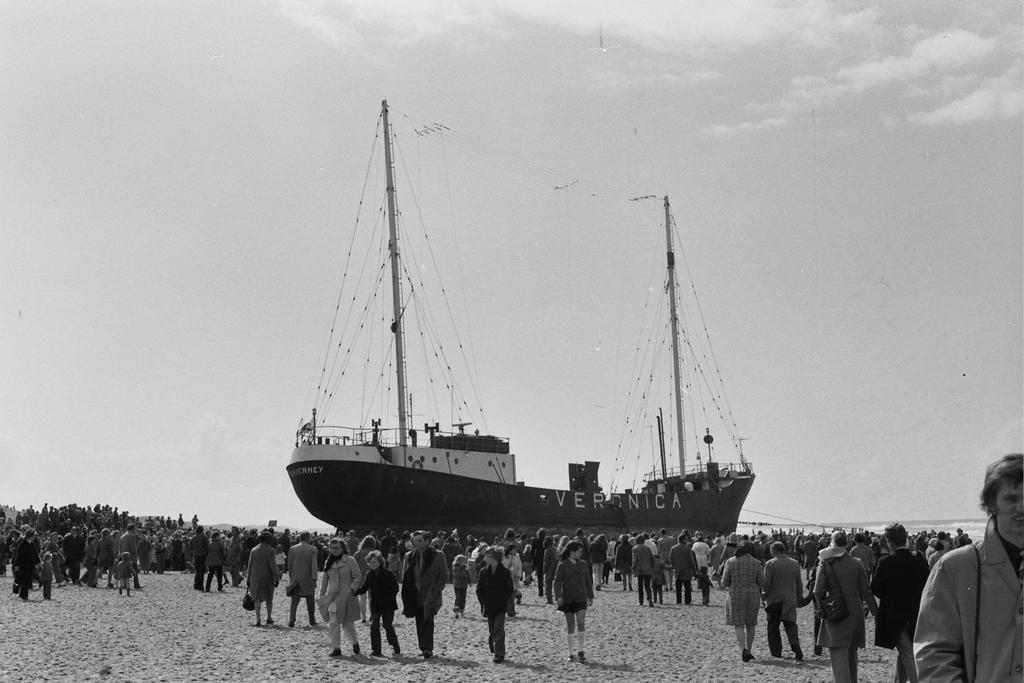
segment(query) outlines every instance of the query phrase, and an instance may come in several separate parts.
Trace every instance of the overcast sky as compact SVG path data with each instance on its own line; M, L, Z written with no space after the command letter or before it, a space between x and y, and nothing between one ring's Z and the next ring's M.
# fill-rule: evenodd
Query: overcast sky
M647 294L658 294L663 256L661 201L624 201L643 194L668 195L744 447L758 477L741 518L819 521L975 517L984 465L1022 445L1022 23L1020 2L623 1L258 2L4 2L0 10L0 504L111 503L141 514L197 514L205 522L318 524L297 502L285 471L299 420L308 416L383 97L392 107L400 151L399 196L407 222L422 211L441 263L411 249L407 258L426 279L434 267L444 273L490 433L510 437L521 481L565 488L567 461L598 460L610 486L629 367ZM337 423L350 424L362 415L337 399ZM429 121L447 125L446 137L415 135ZM449 217L432 223L438 204Z

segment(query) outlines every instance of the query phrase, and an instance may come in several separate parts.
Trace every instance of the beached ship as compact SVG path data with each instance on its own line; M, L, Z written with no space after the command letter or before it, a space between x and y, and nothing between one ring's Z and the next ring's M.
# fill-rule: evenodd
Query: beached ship
M298 498L312 515L337 528L362 530L453 529L485 535L503 532L507 528L569 532L581 527L590 532L669 529L674 534L681 529L732 532L756 475L740 450L738 463L702 462L688 468L683 437L678 438L679 468L668 469L661 439L661 467L647 474L641 487L606 493L599 484L599 462L568 463L568 487L559 489L531 486L519 480L519 469L508 439L467 430L468 423L456 423L450 431L441 430L438 424L425 424L420 432L411 423L407 402L403 318L403 304L388 105L384 101L381 116L383 129L392 301L391 344L397 383L397 426L383 427L381 419L370 419L370 426L342 427L320 423L315 408L312 419L303 423L296 433L295 448L286 469ZM674 366L676 433L683 434L682 393L679 386L679 335L675 293L675 265L668 197L664 201ZM711 434L703 436L710 455Z

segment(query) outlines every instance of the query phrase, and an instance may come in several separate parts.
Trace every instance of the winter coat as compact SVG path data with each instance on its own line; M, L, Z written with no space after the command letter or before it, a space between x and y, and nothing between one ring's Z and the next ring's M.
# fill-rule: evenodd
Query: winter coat
M905 630L913 635L918 615L921 596L929 574L929 569L927 563L921 554L906 548L900 548L879 560L876 572L870 584L872 593L879 599L879 608L876 620L875 641L876 646L892 649L896 647L900 636Z
M845 549L833 546L819 553L820 562L816 573L814 595L819 604L838 587L842 592L850 615L838 622L823 621L816 644L825 647L848 648L852 647L863 648L866 643L863 602L867 602L872 613L877 612L876 602L869 588L867 574L862 563L848 554Z
M414 550L407 552L404 563L405 568L402 591L403 613L406 617L415 615L416 607L421 607L425 615L433 615L440 611L442 604L442 593L448 579L448 572L444 554L428 546L421 554Z
M782 553L774 557L764 565L764 583L763 588L764 598L767 609L771 609L773 605L781 605L780 620L784 622L795 622L797 618L797 609L799 600L803 596L802 571L797 561Z
M764 584L763 570L760 563L750 555L733 556L725 562L721 586L729 590L725 606L727 625L738 626L756 624L761 598L761 588Z
M112 566L115 555L115 547L113 538L109 536L101 537L97 544L97 561L100 566Z
M272 599L274 590L280 578L274 557L275 553L274 547L266 543L262 543L251 551L247 571L247 582L249 592L255 600L264 600Z
M547 581L547 577L553 577L559 562L557 550L553 544L544 549L543 562L543 574Z
M39 550L34 539L23 539L17 544L12 561L12 568L17 572L31 572L40 562L40 557Z
M685 543L677 543L671 547L669 554L669 564L673 568L675 578L685 581L691 581L697 573L697 565L696 558L689 544Z
M210 541L207 548L207 567L216 567L224 565L226 557L226 548L221 538L219 537Z
M643 543L638 543L632 550L632 560L631 569L633 574L637 576L649 576L653 575L653 561L654 553L649 546Z
M1018 683L1022 680L1022 621L1024 617L1021 582L1005 551L994 522L990 519L983 541L948 552L931 571L922 594L914 641L915 656L920 679L941 683L956 681L979 683L1006 681ZM977 612L979 555L981 560L980 616Z
M304 596L314 596L316 592L316 587L318 576L317 549L308 543L300 543L290 548L287 558L287 568L289 579L288 590L297 586L298 593L292 595Z
M389 611L394 612L398 609L397 596L399 589L399 584L394 575L384 567L380 567L367 573L360 588L356 591L356 595L369 592L369 602L371 613L381 614Z
M498 563L493 570L487 565L479 573L476 593L482 607L485 616L495 616L505 613L508 607L508 602L515 590L511 573L503 564Z
M468 567L464 565L455 564L452 568L452 581L454 589L465 589L469 586L470 579Z
M331 618L329 607L333 602L336 611L333 616L335 622L341 624L354 622L360 618L359 604L356 595L362 583L362 576L357 562L351 554L344 554L334 559L331 567L325 570L319 601L321 613L325 620Z
M592 573L589 569L586 562L582 560L576 561L567 559L560 562L555 571L553 586L554 598L562 600L562 604L585 602L594 598Z

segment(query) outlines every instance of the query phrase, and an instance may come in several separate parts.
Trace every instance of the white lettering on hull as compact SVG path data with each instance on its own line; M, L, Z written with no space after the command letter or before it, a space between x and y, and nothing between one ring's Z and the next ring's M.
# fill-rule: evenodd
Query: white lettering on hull
M308 466L304 467L299 467L292 469L288 474L293 478L300 475L313 474L320 474L324 470L324 466Z

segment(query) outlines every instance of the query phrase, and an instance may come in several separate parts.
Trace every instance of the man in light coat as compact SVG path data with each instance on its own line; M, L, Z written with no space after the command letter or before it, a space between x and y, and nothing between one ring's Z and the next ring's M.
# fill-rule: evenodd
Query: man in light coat
M1022 492L1023 454L1009 454L988 467L981 495L982 506L990 515L983 542L947 552L932 569L923 592L914 640L918 679L923 681L980 683L1003 682L1020 683L1024 678L1024 646L1021 635L1024 624L1024 606L1022 602L1021 557L1024 546L1024 496Z
M289 627L294 627L298 605L301 598L305 597L310 627L316 625L315 612L315 592L318 575L318 550L310 544L310 534L307 530L300 534L300 543L291 547L287 557L287 570L290 581L285 593L290 595L291 599Z
M798 602L803 590L800 564L786 554L784 542L776 541L770 547L772 558L765 565L763 590L767 616L767 639L771 657L782 658L782 645L780 631L780 623L784 626L789 645L797 661L803 660L803 655L799 640L798 627L796 622Z

